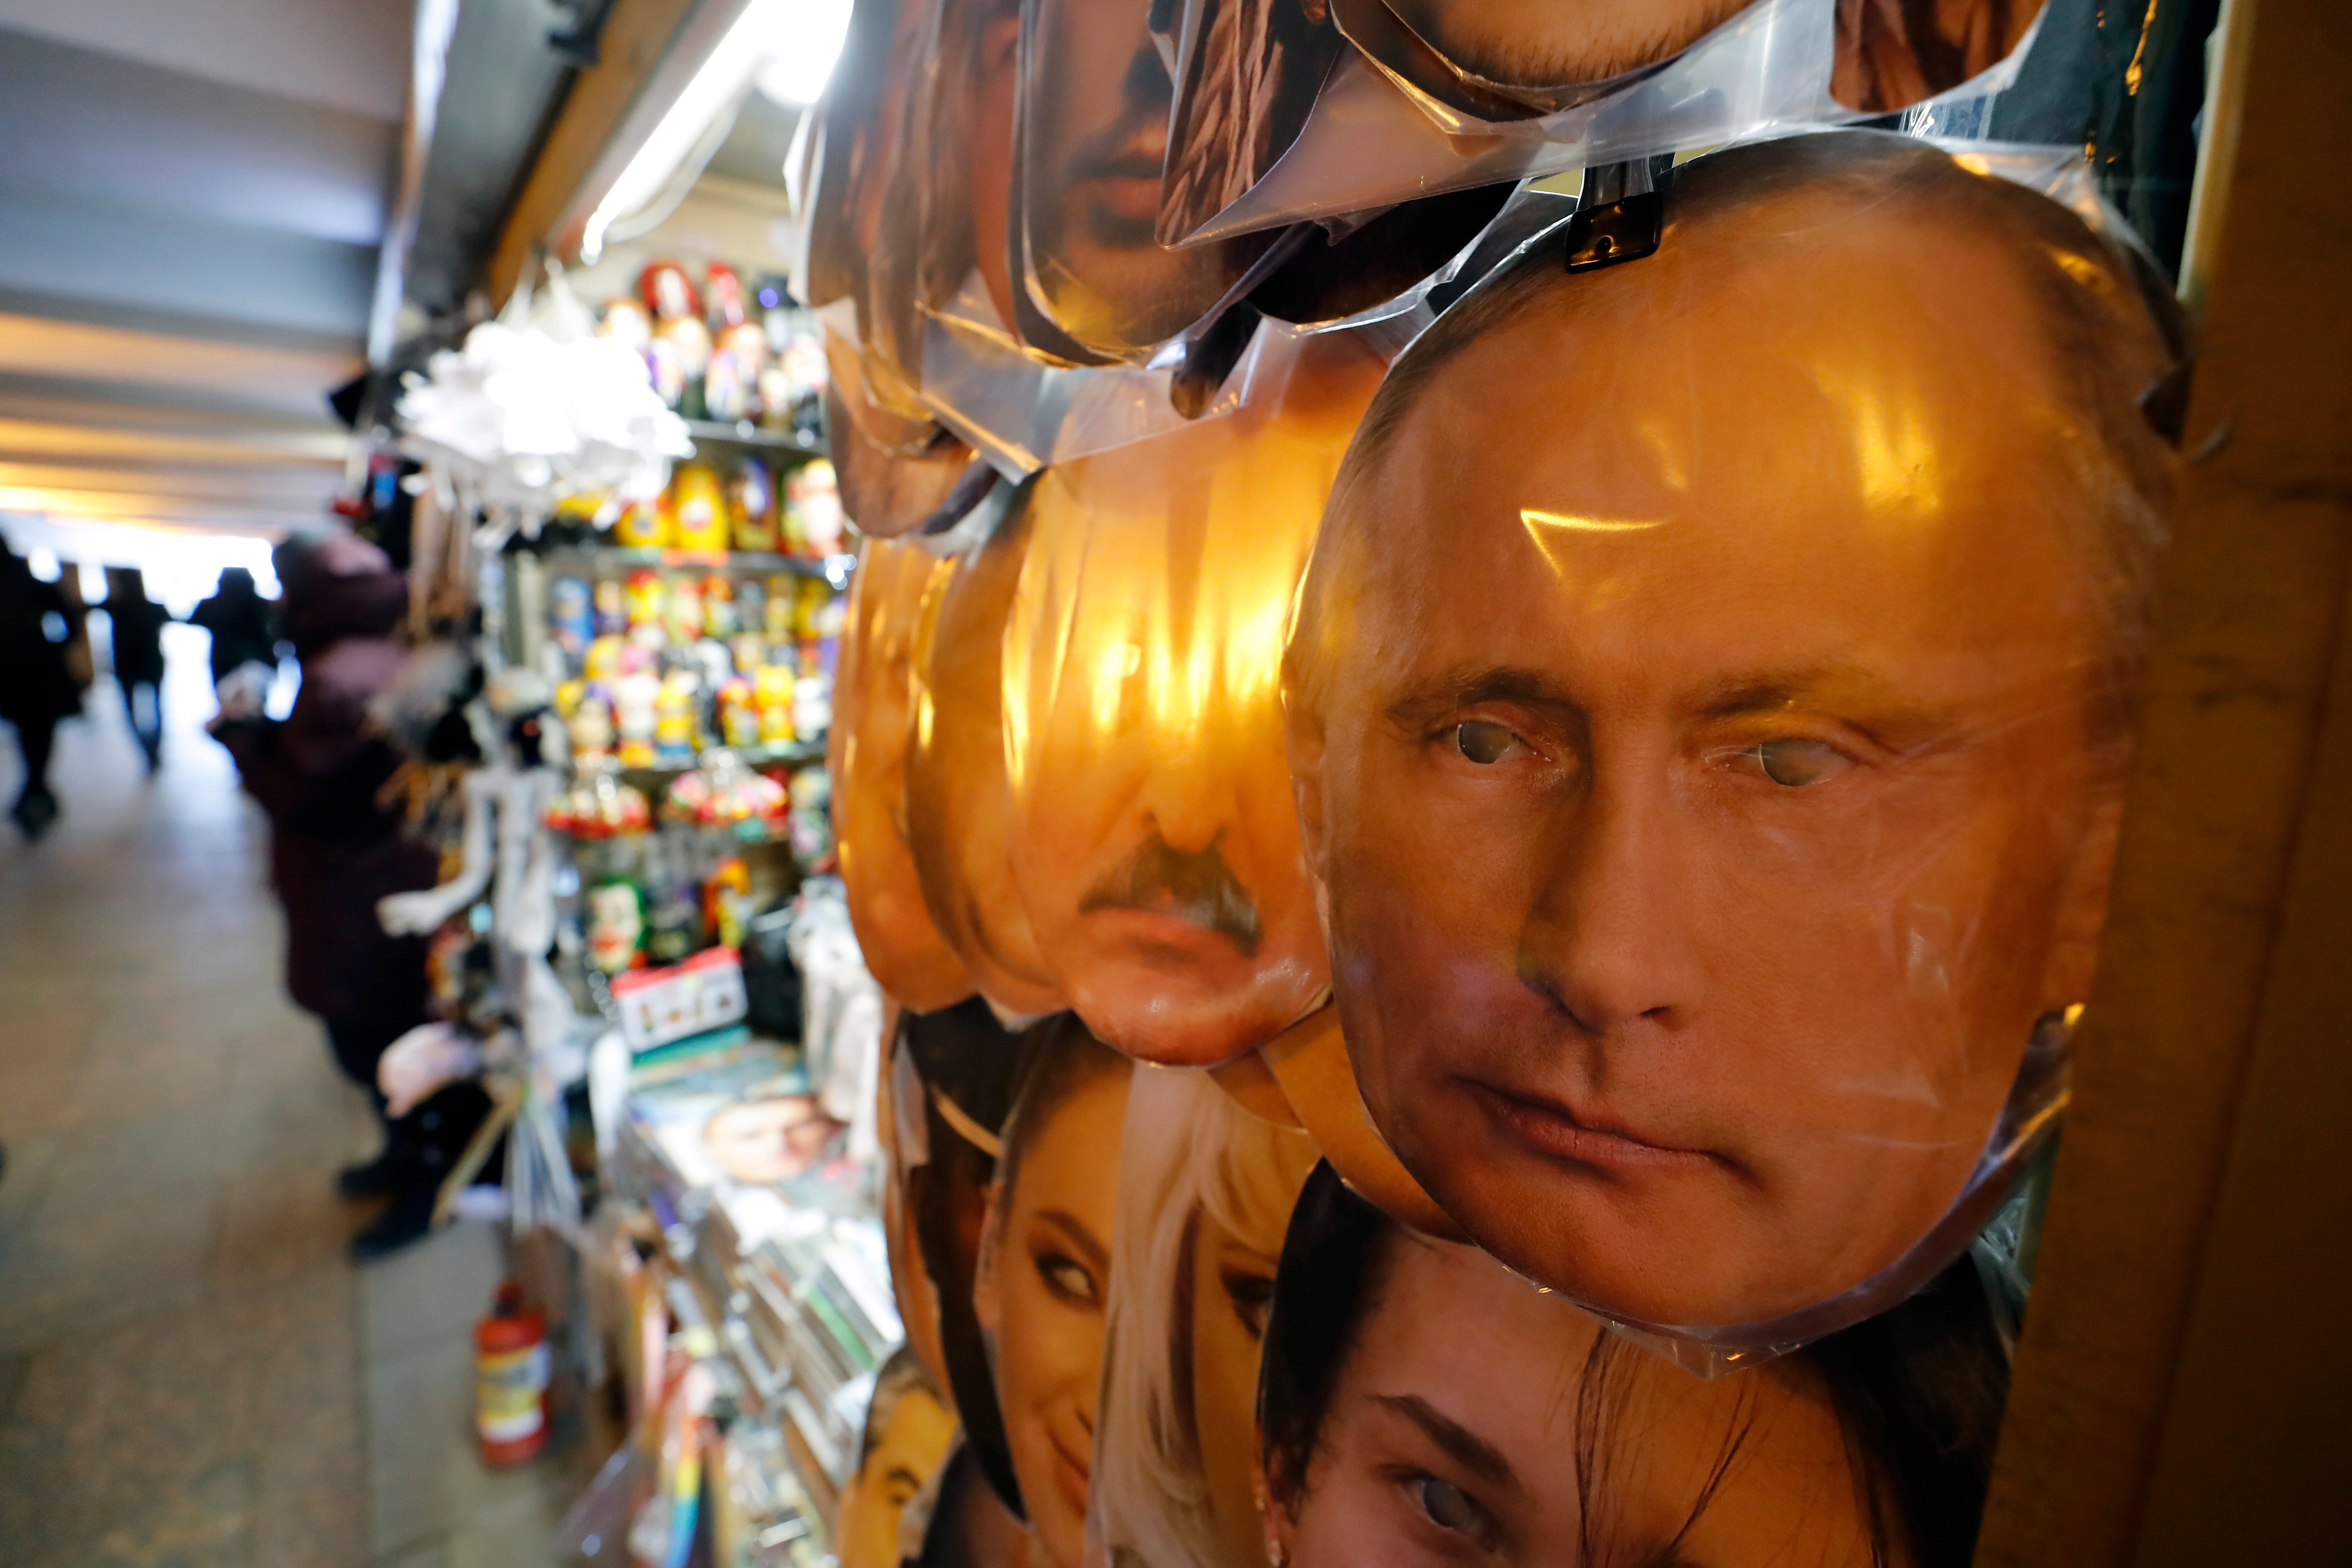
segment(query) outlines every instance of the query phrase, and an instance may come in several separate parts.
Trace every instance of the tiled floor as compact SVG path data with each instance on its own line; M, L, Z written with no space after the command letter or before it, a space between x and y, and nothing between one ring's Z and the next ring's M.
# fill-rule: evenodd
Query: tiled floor
M278 972L280 923L265 885L266 837L224 754L195 728L210 706L198 636L175 632L171 736L161 777L145 779L111 688L92 693L91 716L61 731L57 774L67 814L47 841L28 847L0 826L0 1568L531 1568L552 1561L551 1527L596 1456L579 1453L513 1473L487 1471L470 1445L470 1323L484 1310L502 1269L496 1231L466 1224L365 1270L347 1262L343 1243L368 1216L331 1194L333 1170L370 1150L371 1121L357 1091L335 1075L316 1025L283 1001ZM16 756L0 731L0 803L15 797Z

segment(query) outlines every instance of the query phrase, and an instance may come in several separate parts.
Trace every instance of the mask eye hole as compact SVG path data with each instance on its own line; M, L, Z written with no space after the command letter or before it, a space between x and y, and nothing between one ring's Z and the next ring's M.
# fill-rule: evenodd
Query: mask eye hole
M1493 721L1473 720L1457 724L1454 733L1455 744L1463 756L1474 763L1489 766L1533 753L1527 743L1507 726Z
M1423 1476L1413 1487L1416 1502L1430 1521L1444 1531L1484 1546L1490 1544L1495 1530L1484 1508L1459 1487L1440 1478Z
M1757 770L1774 784L1793 788L1822 783L1851 767L1851 760L1834 747L1822 742L1798 738L1781 738L1762 742L1746 754Z

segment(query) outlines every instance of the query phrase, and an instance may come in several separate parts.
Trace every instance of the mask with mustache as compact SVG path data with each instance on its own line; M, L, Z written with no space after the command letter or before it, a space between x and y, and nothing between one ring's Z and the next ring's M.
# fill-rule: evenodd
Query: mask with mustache
M1154 833L1126 864L1102 878L1079 903L1082 915L1114 909L1171 916L1229 939L1244 956L1255 957L1264 935L1255 905L1213 843L1198 851L1179 850Z
M1030 547L1002 647L1006 754L1015 824L1009 858L1043 962L1095 1035L1129 1055L1171 1066L1222 1063L1265 1042L1314 1005L1327 984L1321 936L1298 837L1282 732L1277 675L1286 611L1342 450L1378 379L1381 362L1347 333L1291 340L1271 331L1260 346L1259 391L1235 413L1049 469L1036 482Z

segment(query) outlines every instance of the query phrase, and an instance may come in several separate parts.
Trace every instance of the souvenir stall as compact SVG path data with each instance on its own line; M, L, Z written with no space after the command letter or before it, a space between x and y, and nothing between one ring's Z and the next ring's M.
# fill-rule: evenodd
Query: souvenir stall
M576 1017L597 1201L563 1221L580 1256L583 1369L623 1393L632 1431L564 1531L577 1561L1247 1568L1462 1561L1968 1563L1984 1512L2101 945L2184 428L2190 329L2170 281L2183 241L2148 183L2187 177L2176 141L2117 139L2116 105L2186 68L2109 58L2074 8L1756 0L1605 24L1571 10L1357 0L1311 6L859 0L831 85L793 144L793 258L751 310L735 271L656 263L593 321L558 298L551 331L639 366L646 469L520 497L484 472L437 479L481 551L488 712L533 722L550 865L543 956Z

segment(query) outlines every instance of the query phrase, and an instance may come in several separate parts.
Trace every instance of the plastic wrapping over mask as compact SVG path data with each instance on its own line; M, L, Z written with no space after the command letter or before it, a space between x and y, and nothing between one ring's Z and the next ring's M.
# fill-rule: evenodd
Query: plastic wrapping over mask
M1156 242L1172 85L1165 58L1150 31L1149 0L1024 0L1017 150L1019 174L1014 217L1019 288L1014 321L1024 342L1076 363L1141 360L1201 321L1240 280L1274 237L1261 235L1177 253Z
M1009 785L1001 685L1004 636L1032 531L1028 492L1005 484L990 501L989 533L975 550L942 563L930 578L919 616L913 657L913 715L908 769L908 831L926 902L982 994L1007 1018L1036 1017L1066 1005L1045 966L1010 865L1019 832Z
M1412 1236L1364 1203L1323 1166L1307 1178L1284 1242L1265 1332L1258 1414L1265 1562L1313 1568L1374 1563L1395 1568L1472 1562L1593 1564L1697 1563L1747 1568L1800 1562L1826 1568L1966 1562L1976 1529L2008 1378L2007 1360L1971 1266L1962 1262L1874 1322L1814 1345L1773 1372L1702 1383L1635 1350L1571 1302L1535 1289L1479 1249Z
M1010 1453L1036 1546L1051 1568L1083 1568L1108 1300L1116 1285L1116 1199L1132 1064L1093 1039L1075 1018L1065 1013L1024 1031L1026 1059L1005 1128L974 1290L974 1307L986 1331Z
M902 535L928 521L966 473L974 459L971 449L931 419L907 419L866 401L862 368L854 342L828 326L824 338L831 376L827 391L826 442L847 517L866 534L887 539Z
M914 1010L933 1011L971 994L973 983L931 919L906 835L907 767L912 717L911 671L917 627L932 575L950 569L915 547L869 539L860 550L842 641L828 752L835 842L852 921L868 967L887 994Z
M1261 1349L1285 1232L1317 1151L1303 1131L1259 1121L1231 1100L1202 1072L1160 1072L1138 1075L1129 1092L1120 1158L1101 1401L1097 1428L1088 1559L1170 1568L1247 1568L1265 1560L1251 1468Z
M2063 1101L2063 1020L2087 992L2116 828L2136 658L2174 459L2138 406L2171 363L2126 255L2060 204L1927 144L1842 132L1734 148L1679 171L1656 256L1574 277L1538 247L1466 295L1399 361L1334 491L1285 675L1303 829L1328 915L1333 986L1363 1103L1404 1166L1471 1237L1521 1272L1712 1366L1827 1332L1896 1301L1958 1256Z
M1021 475L1182 430L1187 425L1229 414L1252 398L1273 395L1259 373L1261 355L1247 353L1192 421L1177 412L1171 396L1172 371L1119 365L1070 369L1048 365L1024 354L994 310L976 273L963 290L933 313L926 331L924 400L942 423L1007 475Z
M864 399L902 419L919 421L926 416L913 395L919 380L914 277L919 252L921 186L911 144L919 107L925 103L942 0L887 1L855 12L842 64L813 114L819 120L804 165L802 215L807 247L803 302L816 310L845 300L854 307L854 327L841 322L845 337L857 345Z
M1346 334L1297 339L1269 331L1264 351L1286 362L1286 375L1233 416L1045 472L1035 483L1019 595L1004 647L1004 695L1013 822L1009 858L1041 959L1061 993L1107 1043L1150 1061L1194 1065L1220 1062L1265 1042L1315 1005L1325 984L1322 942L1299 847L1282 740L1278 675L1286 617L1333 473L1384 368L1380 357Z
M1656 8L1466 5L1458 0L1341 0L1325 27L1356 41L1322 48L1329 63L1318 76L1305 61L1276 72L1255 68L1272 24L1296 0L1268 0L1254 28L1226 16L1229 0L1196 0L1187 6L1179 62L1187 94L1176 106L1158 233L1164 243L1193 246L1290 222L1360 212L1433 194L1732 142L1769 128L1841 122L1865 111L1836 96L1851 81L1904 82L1957 97L1979 97L2007 86L2039 10L1990 1L1969 9L1964 47L1939 47L1923 30L1898 45L1882 18L1865 24L1850 0L1759 0L1742 8L1717 0ZM1865 72L1843 61L1841 40L1867 37L1884 59ZM1937 62L1906 73L1890 58L1907 47ZM1873 89L1871 113L1919 101Z

